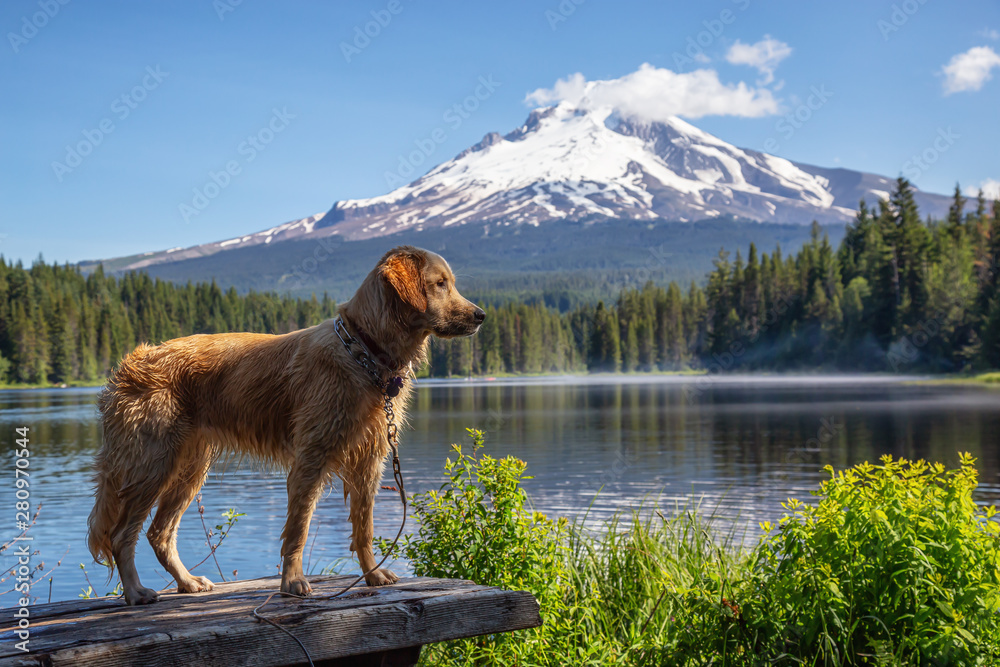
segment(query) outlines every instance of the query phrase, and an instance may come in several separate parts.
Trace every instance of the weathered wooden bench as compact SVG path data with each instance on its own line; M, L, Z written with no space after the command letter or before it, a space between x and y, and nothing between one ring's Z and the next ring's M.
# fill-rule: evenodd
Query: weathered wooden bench
M195 594L165 593L155 605L128 608L120 598L101 598L30 606L29 653L18 650L16 608L0 609L0 666L83 665L90 667L133 665L252 665L267 666L308 664L304 651L291 636L252 616L253 609L279 588L278 577L216 584L215 591ZM425 578L402 579L395 585L376 588L358 586L340 598L325 600L316 598L335 593L354 579L346 576L310 577L314 592L309 600L276 596L260 613L288 630L300 640L316 665L414 665L423 644L540 626L539 606L531 594L478 585L468 581Z

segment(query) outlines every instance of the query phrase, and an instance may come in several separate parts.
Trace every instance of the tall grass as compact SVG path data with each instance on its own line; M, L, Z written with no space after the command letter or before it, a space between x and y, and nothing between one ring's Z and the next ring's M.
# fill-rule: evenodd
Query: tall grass
M739 579L734 575L746 570L748 557L733 527L721 533L710 516L707 520L692 506L667 515L659 510L645 511L641 509L615 514L596 530L587 530L580 521L568 530L568 578L563 592L575 605L589 610L583 616L582 639L599 649L601 660L592 664L684 664L690 655L724 657L729 635L739 632L733 586ZM704 637L718 638L707 646Z
M960 469L888 459L835 474L815 492L820 501L814 505L789 500L784 519L749 549L731 521L728 530L693 507L635 509L615 515L597 529L587 529L583 522L554 521L531 509L520 483L527 478L524 462L510 457L497 459L482 453L482 433L472 430L472 452L457 446L445 465L445 484L413 499L419 529L400 545L418 575L468 578L484 584L529 590L538 598L544 623L541 628L426 646L422 665L712 665L740 667L762 665L1000 665L1000 529L991 510L972 501L977 479L972 459L964 456Z

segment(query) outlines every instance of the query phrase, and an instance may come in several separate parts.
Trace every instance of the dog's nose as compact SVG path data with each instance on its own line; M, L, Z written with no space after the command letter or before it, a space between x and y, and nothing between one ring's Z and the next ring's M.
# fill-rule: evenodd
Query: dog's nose
M476 322L480 324L485 320L486 313L482 309L477 307L474 312L473 316Z

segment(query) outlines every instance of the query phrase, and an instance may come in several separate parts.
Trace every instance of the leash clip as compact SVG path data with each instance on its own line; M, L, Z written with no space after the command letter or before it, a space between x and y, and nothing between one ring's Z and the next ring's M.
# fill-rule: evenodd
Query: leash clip
M395 398L401 391L404 381L403 377L396 375L389 379L384 390L386 395L390 398Z

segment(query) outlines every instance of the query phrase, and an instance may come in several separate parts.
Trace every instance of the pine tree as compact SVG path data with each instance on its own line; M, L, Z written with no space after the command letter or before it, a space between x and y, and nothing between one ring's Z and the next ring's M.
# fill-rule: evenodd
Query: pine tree
M959 242L962 237L964 230L964 209L966 200L961 191L960 185L956 182L952 203L949 208L946 225L947 230L954 241Z
M704 349L708 335L707 331L708 321L707 315L708 309L707 297L705 291L699 288L696 283L692 282L689 288L688 293L683 305L684 313L683 321L684 325L685 347L689 350L696 350L700 352Z
M638 338L637 330L635 320L631 319L626 326L626 333L625 342L622 348L622 369L627 372L633 372L637 370L639 361Z
M993 203L991 220L988 235L987 251L982 264L979 268L979 286L978 313L981 318L985 318L989 312L991 303L1000 290L1000 198Z
M858 276L851 280L844 291L843 308L843 347L849 351L863 336L866 328L865 304L870 296L871 291L867 281L864 277Z
M747 263L743 278L741 300L741 313L751 328L756 329L759 316L759 310L761 294L760 276L761 272L755 244L751 242L749 249Z
M33 356L35 335L33 327L22 302L16 301L13 305L11 312L11 317L9 329L13 348L13 355L12 360L14 369L13 374L13 381L27 383L33 381L32 373L35 365Z
M48 380L55 383L64 383L74 379L75 353L73 335L68 318L62 306L57 306L54 312L50 332L50 348L51 368Z
M595 310L588 355L588 368L594 371L616 372L621 368L621 347L617 316L613 311L609 311L601 300Z
M485 374L495 374L503 371L500 344L500 324L496 308L492 305L485 309L486 317L478 334L480 339L479 346L482 357L481 366Z
M636 326L636 330L638 351L638 369L648 371L653 369L656 363L656 355L654 339L654 329L653 320L654 314L648 314L644 313Z
M859 202L858 212L854 222L847 225L844 239L842 241L837 255L844 282L849 283L856 277L867 272L862 259L866 256L866 248L875 223L863 198Z
M1000 368L1000 297L996 296L991 301L988 308L980 337L981 341L981 355L984 362L991 368Z
M733 301L731 296L732 274L732 267L728 259L729 252L721 250L714 262L715 270L710 274L706 291L706 297L709 307L708 352L718 354L728 349L732 338L732 333L729 328L729 316Z

